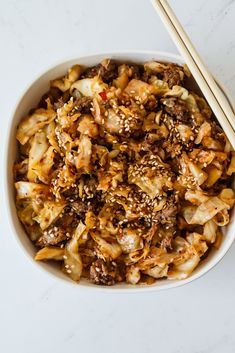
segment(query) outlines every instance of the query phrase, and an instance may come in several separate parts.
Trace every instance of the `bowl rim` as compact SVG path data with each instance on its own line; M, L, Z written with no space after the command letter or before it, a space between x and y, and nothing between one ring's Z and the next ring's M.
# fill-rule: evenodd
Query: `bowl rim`
M120 293L124 294L131 293L154 292L162 291L168 289L181 287L202 277L220 262L230 248L235 238L235 231L231 238L227 240L223 251L220 251L196 273L192 273L192 275L186 279L165 283L164 286L160 285L139 285L133 286L131 285L125 288L118 288L114 286L106 286L88 285L84 282L75 283L71 280L66 280L55 275L43 267L38 265L36 261L32 257L23 245L17 232L13 215L11 211L10 192L8 182L8 176L9 166L8 162L10 153L9 149L10 143L10 139L13 127L13 119L22 100L32 86L44 75L59 66L77 60L82 60L82 61L100 56L108 57L113 56L122 56L129 55L131 60L131 56L139 55L157 57L164 57L170 60L184 63L184 59L179 54L175 54L170 52L154 50L116 50L100 52L93 52L82 55L68 57L57 61L33 76L32 78L20 92L13 107L10 111L6 132L6 142L4 145L4 178L3 182L4 190L4 196L6 207L7 220L10 227L11 232L22 251L31 262L35 268L41 269L41 271L51 277L56 281L75 287L79 288L79 290L87 290L110 293ZM230 95L225 91L223 86L219 83L218 85L223 92L230 104L234 106Z

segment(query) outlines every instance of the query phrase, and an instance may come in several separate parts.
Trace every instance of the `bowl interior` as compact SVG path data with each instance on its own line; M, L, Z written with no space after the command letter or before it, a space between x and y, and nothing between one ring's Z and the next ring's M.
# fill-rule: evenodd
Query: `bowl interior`
M15 197L13 183L13 175L12 171L14 162L17 157L17 145L15 137L16 129L19 122L28 112L31 108L37 105L41 97L49 89L49 81L64 74L68 68L75 64L79 64L85 66L91 66L95 65L105 58L112 58L119 61L126 62L142 63L146 61L153 60L182 64L184 59L174 54L155 52L127 52L125 53L107 53L95 55L69 60L50 69L34 81L27 89L17 105L10 123L8 139L7 154L7 161L6 188L9 216L12 226L13 231L21 246L25 252L33 261L35 265L40 267L58 278L76 285L73 281L61 272L57 266L50 263L36 262L33 260L35 252L35 247L28 238L17 216L14 200ZM122 291L130 290L132 291L145 291L158 290L182 285L191 281L201 276L214 266L224 255L231 245L234 238L235 230L234 209L230 224L224 230L224 236L221 246L219 250L212 249L208 257L200 263L200 264L189 278L180 281L172 280L161 280L149 286L143 285L133 286L126 284L118 284L113 287L102 287L103 290ZM92 284L82 278L79 286L91 287L97 289L101 287Z

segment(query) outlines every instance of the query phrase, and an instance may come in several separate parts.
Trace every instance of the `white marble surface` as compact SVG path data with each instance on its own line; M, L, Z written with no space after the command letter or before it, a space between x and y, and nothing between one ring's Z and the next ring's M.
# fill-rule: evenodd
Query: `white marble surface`
M154 294L117 295L87 292L60 283L35 268L21 252L8 226L3 199L3 188L1 183L0 224L1 229L0 256L0 352L5 353L74 352L151 353L155 352L174 353L235 353L235 244L216 268L196 282L181 288ZM1 46L0 65L0 95L1 99L0 108L1 123L0 140L5 145L5 133L12 107L26 85L30 82L31 78L52 64L64 58L91 52L120 49L155 49L176 52L175 47L147 0L101 0L97 1L87 0L20 0L0 0L0 42ZM224 83L235 100L235 39L234 34L235 12L235 0L171 0L172 5L196 46L212 72ZM3 156L3 147L1 147L1 161Z

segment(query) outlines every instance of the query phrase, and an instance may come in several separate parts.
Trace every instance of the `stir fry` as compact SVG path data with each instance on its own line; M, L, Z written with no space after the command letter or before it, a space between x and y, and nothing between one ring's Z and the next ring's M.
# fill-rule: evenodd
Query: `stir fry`
M76 65L70 68L65 76L51 81L49 91L42 97L38 107L30 111L29 115L23 118L18 127L16 137L19 142L19 157L14 166L17 212L26 232L37 248L35 261L56 261L65 273L75 281L85 278L99 285L112 285L118 282L126 282L132 284L145 283L150 284L162 278L175 279L184 279L188 277L213 247L218 248L223 236L220 228L229 223L229 213L235 202L235 195L231 186L235 165L235 155L229 142L204 99L190 90L188 84L190 73L187 68L170 63L148 62L143 65L120 63L105 59L95 67L85 68Z

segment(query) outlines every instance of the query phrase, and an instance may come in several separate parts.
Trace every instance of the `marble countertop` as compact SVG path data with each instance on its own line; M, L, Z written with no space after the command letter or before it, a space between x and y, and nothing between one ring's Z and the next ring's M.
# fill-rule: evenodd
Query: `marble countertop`
M39 270L29 262L17 244L8 224L3 196L2 177L1 188L0 221L1 232L0 253L0 351L6 353L48 353L81 352L86 353L103 352L151 353L155 352L174 353L235 353L235 313L234 304L235 282L235 243L221 262L207 275L193 283L177 289L155 293L128 295L107 294L83 290L60 283ZM5 146L5 133L13 106L31 79L48 67L67 57L83 55L92 52L128 49L153 49L177 53L176 49L155 13L148 0L98 0L65 0L20 0L0 1L0 33L1 53L0 57L1 97L0 112L1 120L0 139ZM231 0L171 0L170 2L183 24L199 52L212 72L225 86L235 101L235 38L234 34L235 12L235 1ZM3 148L0 149L1 163L3 159Z

